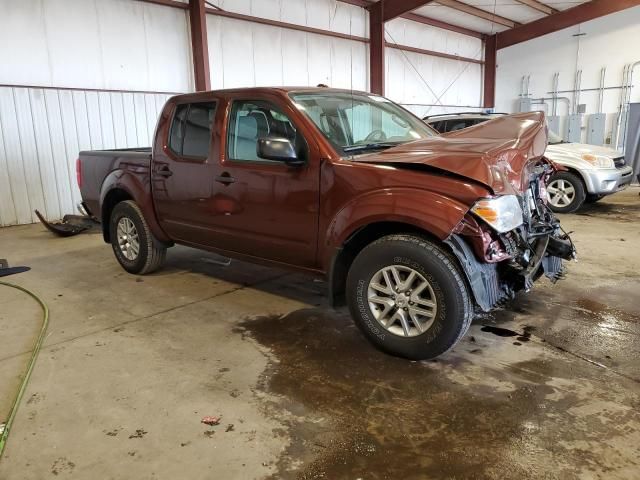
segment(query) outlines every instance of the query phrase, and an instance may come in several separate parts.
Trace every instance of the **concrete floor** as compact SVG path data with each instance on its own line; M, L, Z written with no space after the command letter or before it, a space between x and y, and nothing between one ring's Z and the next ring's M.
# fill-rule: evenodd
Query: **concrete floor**
M33 271L3 279L32 288L51 306L51 326L0 465L1 479L83 478L126 479L246 479L251 478L406 479L479 478L640 479L640 269L640 189L633 188L588 207L581 214L561 217L579 248L580 262L570 264L567 279L554 286L541 281L529 295L521 295L508 309L476 320L464 340L453 351L433 362L411 362L387 356L371 348L352 324L347 314L326 309L322 284L301 276L233 261L229 267L210 262L220 257L184 248L170 249L166 267L155 275L139 277L126 274L117 264L110 249L96 232L66 239L55 238L38 225L0 229L0 257L7 257L12 265L27 264ZM0 419L5 417L40 321L38 308L19 292L0 286L0 386ZM221 425L210 427L199 423L203 415L221 415Z

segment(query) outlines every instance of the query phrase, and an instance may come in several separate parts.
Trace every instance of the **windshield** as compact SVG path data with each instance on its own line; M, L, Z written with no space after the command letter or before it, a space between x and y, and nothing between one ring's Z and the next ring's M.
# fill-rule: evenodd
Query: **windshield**
M557 134L550 130L548 130L548 144L553 145L557 144L564 143L564 140Z
M292 93L290 95L297 108L306 114L342 156L350 156L360 153L388 148L396 145L430 137L437 135L434 131L412 114L385 98L370 94L327 91L329 92L318 92Z

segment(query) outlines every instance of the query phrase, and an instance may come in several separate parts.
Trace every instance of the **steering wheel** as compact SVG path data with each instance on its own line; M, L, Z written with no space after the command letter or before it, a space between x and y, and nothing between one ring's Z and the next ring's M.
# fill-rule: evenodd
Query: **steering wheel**
M364 141L367 142L378 142L383 141L387 139L387 137L384 131L380 129L376 129L371 132L365 137Z

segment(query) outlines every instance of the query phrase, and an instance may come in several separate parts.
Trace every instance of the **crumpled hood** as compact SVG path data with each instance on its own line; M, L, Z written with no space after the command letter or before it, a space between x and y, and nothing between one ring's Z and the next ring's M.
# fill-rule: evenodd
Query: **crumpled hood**
M527 112L497 118L469 128L393 147L381 152L358 158L360 162L394 164L422 164L469 178L485 185L497 194L519 193L526 189L528 182L528 164L542 157L547 146L547 131L543 112Z

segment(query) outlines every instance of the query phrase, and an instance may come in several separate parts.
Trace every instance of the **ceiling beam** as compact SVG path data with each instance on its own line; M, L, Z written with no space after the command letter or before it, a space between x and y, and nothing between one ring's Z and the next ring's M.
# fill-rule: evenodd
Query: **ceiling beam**
M435 0L440 5L445 6L459 11L485 20L502 25L509 28L513 28L519 25L519 23L509 19L461 2L457 0Z
M536 0L516 0L517 2L530 7L538 11L547 15L549 15L559 12L555 8Z
M408 13L401 16L401 18L446 30L458 33L468 36L480 39L485 39L486 34L463 27L451 24L435 19L418 14L412 13Z
M636 6L640 6L640 0L592 0L587 2L540 19L497 34L497 48L499 49L507 47L567 28L613 13Z
M455 25L418 14L412 13L405 13L399 17L419 23L450 31L472 37L482 39L486 36L485 34L463 27ZM340 2L365 8L369 7L375 2L371 0L339 0Z
M433 3L434 0L381 0L377 3L381 4L383 15L383 21L386 22L412 11L420 7Z

